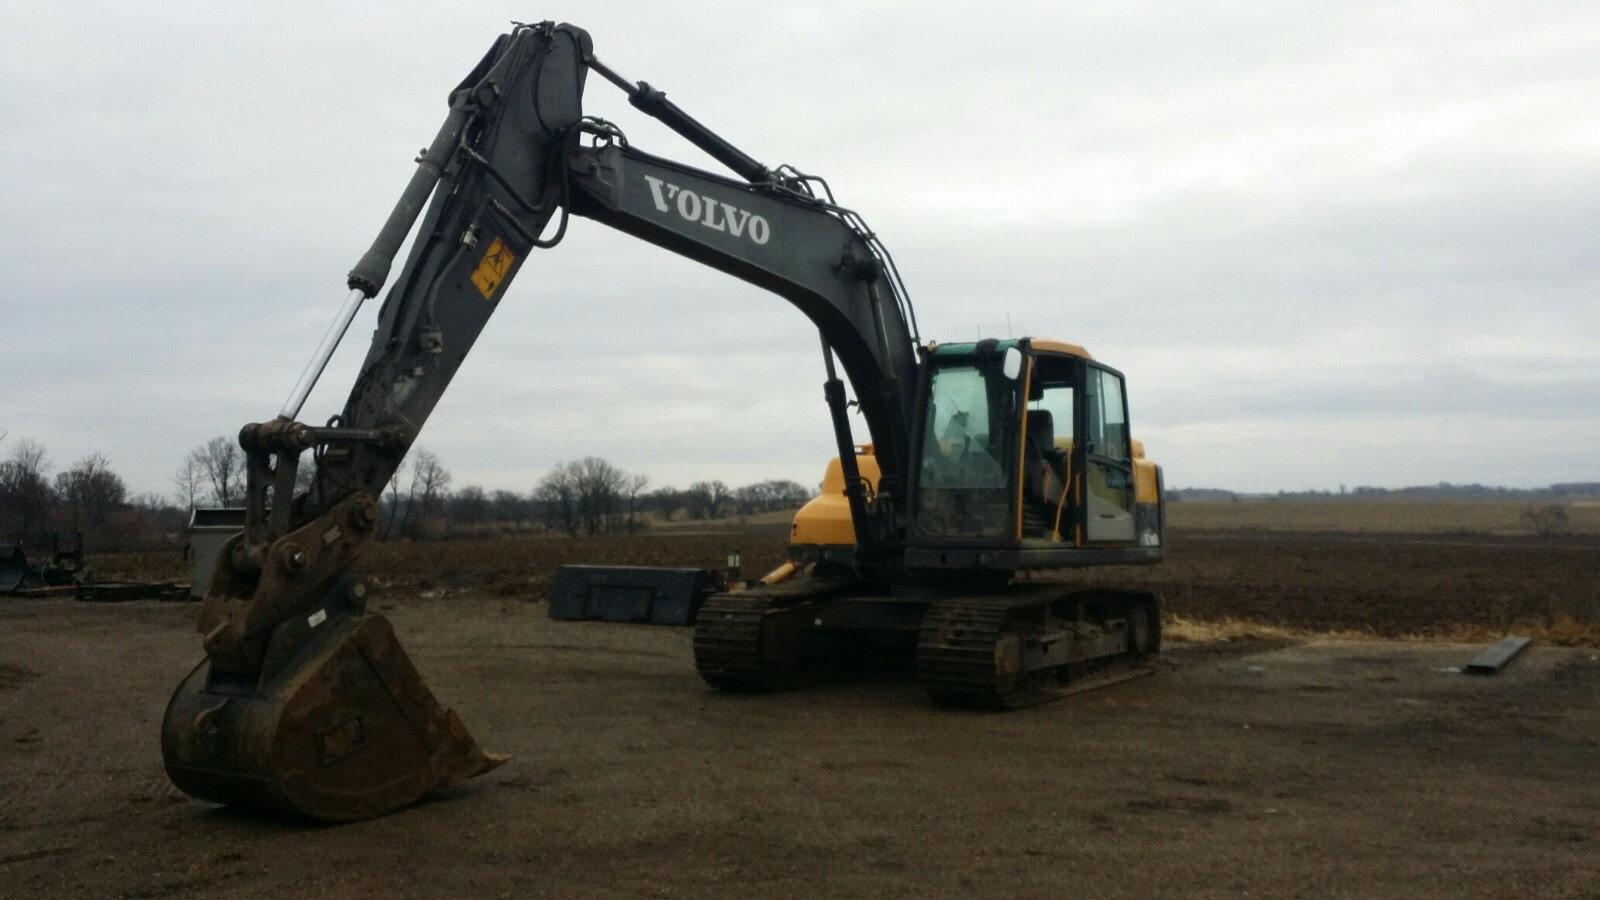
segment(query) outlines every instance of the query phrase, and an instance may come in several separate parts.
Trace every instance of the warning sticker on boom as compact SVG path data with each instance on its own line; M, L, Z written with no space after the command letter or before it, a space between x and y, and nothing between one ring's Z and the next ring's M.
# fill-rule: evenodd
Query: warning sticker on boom
M497 236L470 277L472 281L486 299L492 299L495 292L505 278L515 259L513 255Z

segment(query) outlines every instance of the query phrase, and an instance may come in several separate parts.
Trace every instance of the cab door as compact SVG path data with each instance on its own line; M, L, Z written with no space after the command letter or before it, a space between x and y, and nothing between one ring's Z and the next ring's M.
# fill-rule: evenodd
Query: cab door
M1135 538L1135 489L1131 443L1123 379L1120 373L1090 362L1086 367L1079 434L1083 436L1083 481L1079 514L1085 543L1132 542Z

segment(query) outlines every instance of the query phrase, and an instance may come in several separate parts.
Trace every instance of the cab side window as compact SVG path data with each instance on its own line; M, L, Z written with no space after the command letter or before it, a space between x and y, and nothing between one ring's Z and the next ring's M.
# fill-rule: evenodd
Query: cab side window
M1114 373L1091 366L1088 375L1086 430L1087 467L1084 516L1087 540L1094 542L1127 542L1134 540L1134 489L1130 438L1125 409L1122 379Z
M1130 443L1123 399L1122 381L1118 376L1103 370L1091 369L1090 376L1095 388L1090 398L1090 412L1088 424L1090 431L1088 449L1090 453L1118 460L1131 460Z

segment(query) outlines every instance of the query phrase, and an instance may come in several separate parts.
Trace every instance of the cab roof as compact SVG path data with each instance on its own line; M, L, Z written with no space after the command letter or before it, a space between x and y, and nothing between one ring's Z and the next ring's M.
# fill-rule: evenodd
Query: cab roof
M1024 337L1019 339L1010 339L998 341L998 348L1002 351L1013 346L1025 351L1034 351L1067 355L1092 360L1092 355L1080 345L1047 338ZM930 342L927 353L932 356L956 356L969 355L976 351L977 342L947 343Z

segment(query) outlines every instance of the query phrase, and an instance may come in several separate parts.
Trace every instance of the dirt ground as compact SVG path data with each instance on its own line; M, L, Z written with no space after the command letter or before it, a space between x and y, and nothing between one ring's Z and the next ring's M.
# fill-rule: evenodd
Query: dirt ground
M1311 536L1178 536L1162 568L1111 574L1158 585L1175 613L1401 634L1572 620L1575 647L1536 645L1494 678L1457 672L1482 646L1444 642L1258 638L1171 645L1155 675L1026 710L992 715L934 709L908 675L884 672L779 695L739 696L710 692L694 674L687 629L549 621L541 600L554 560L714 564L736 543L753 571L781 552L782 534L715 534L605 543L500 541L384 548L386 585L376 600L442 701L456 708L486 748L514 755L506 766L389 818L333 828L248 816L188 799L165 780L156 732L167 696L201 654L192 605L0 599L0 896L631 897L635 896L1600 897L1600 653L1583 630L1600 590L1600 544L1576 542L1353 540Z

